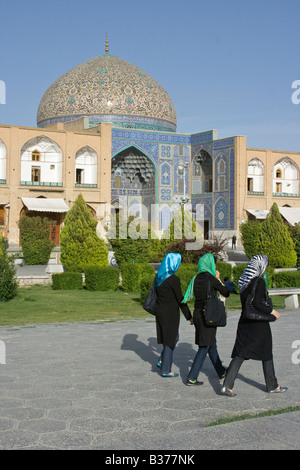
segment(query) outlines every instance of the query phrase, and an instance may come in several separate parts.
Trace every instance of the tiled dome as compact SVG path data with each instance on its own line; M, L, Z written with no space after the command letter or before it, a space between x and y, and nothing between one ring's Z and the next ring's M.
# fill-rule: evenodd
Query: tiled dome
M167 92L149 75L137 67L124 60L107 53L78 65L57 79L46 91L40 103L37 115L37 123L39 127L44 127L52 123L69 121L85 116L89 117L91 125L101 122L112 122L114 127L133 128L176 132L176 112L173 104Z

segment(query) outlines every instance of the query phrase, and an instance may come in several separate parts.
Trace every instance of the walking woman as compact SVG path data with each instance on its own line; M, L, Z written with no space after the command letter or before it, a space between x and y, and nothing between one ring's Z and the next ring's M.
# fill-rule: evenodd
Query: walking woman
M172 372L173 352L176 344L179 338L180 307L186 319L192 324L192 316L188 306L182 303L183 297L180 280L174 273L179 269L181 262L181 255L178 253L169 253L164 258L158 270L155 281L157 295L156 318L157 340L158 344L163 344L163 351L156 365L161 368L162 377L178 377L177 373Z
M204 306L207 296L208 284L209 282L211 295L216 296L218 291L222 296L229 297L229 291L220 280L219 273L216 269L214 258L212 254L206 254L198 261L198 273L191 281L185 295L183 302L186 302L195 296L195 300L193 318L195 329L195 342L198 346L198 350L189 373L186 384L190 386L195 385L200 385L204 382L199 382L197 379L205 359L208 354L213 365L219 377L223 378L226 370L220 359L217 348L216 339L217 327L207 327L204 320L203 311Z
M267 290L265 282L261 277L268 265L268 258L264 255L255 255L251 259L238 282L242 306L242 313L238 325L236 339L232 354L232 360L227 370L221 393L231 397L236 395L232 391L237 374L244 360L251 359L262 361L263 370L268 393L276 393L285 392L288 388L278 386L277 380L275 376L272 349L272 337L270 325L269 323L279 318L278 312L273 309L272 303L268 296ZM253 286L257 280L254 299L252 303L255 308L262 313L264 320L249 320L243 318L243 312L248 294L252 293Z

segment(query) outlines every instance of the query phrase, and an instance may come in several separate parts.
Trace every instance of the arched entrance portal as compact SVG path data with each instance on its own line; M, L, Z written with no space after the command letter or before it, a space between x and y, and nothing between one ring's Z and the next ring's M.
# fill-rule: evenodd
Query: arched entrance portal
M130 147L116 155L112 160L111 181L111 189L112 201L120 200L120 206L124 206L124 202L129 207L141 204L147 208L148 220L150 220L151 214L151 204L155 204L155 169L154 165L148 157L140 150L134 147Z

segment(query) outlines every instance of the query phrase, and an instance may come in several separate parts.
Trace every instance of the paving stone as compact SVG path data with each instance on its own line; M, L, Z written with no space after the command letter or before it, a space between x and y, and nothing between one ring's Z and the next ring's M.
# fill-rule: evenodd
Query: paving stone
M236 398L220 396L221 384L208 357L198 378L205 383L198 387L186 387L186 378L196 352L193 327L182 317L180 327L180 340L174 352L173 370L180 375L174 379L164 379L155 365L162 348L156 342L154 319L145 316L145 320L99 323L95 322L36 325L30 327L0 328L0 339L6 343L6 364L0 366L0 449L64 449L133 450L150 450L261 449L300 450L300 411L207 427L210 422L246 413L254 415L260 412L300 405L300 364L292 363L292 342L300 339L300 310L282 310L280 319L271 325L273 335L275 371L280 384L289 387L288 393L272 395L266 393L261 363L247 360L241 368L235 384ZM219 329L217 337L219 353L224 365L228 367L240 312L229 312L228 326ZM280 427L280 433L273 432Z

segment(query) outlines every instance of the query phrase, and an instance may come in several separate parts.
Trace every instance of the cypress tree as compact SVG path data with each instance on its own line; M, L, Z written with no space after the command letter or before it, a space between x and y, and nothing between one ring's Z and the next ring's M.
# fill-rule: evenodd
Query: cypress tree
M77 198L73 206L66 215L60 237L61 261L64 267L68 271L83 272L86 266L108 266L108 249L103 240L97 236L96 228L97 224L86 204L81 193Z
M244 248L245 253L248 259L251 259L254 255L258 254L258 249L260 241L260 234L262 227L262 223L256 219L254 220L249 220L245 222L240 225L241 240Z
M8 256L6 242L4 238L0 237L0 301L4 302L8 301L12 299L17 295L18 283L16 275L16 269L14 265L15 256Z
M261 254L265 254L269 260L269 264L275 268L277 267L290 268L295 266L297 262L297 255L294 247L294 243L290 235L288 228L283 221L277 205L275 202L271 208L266 220L262 224L260 235L259 252Z

